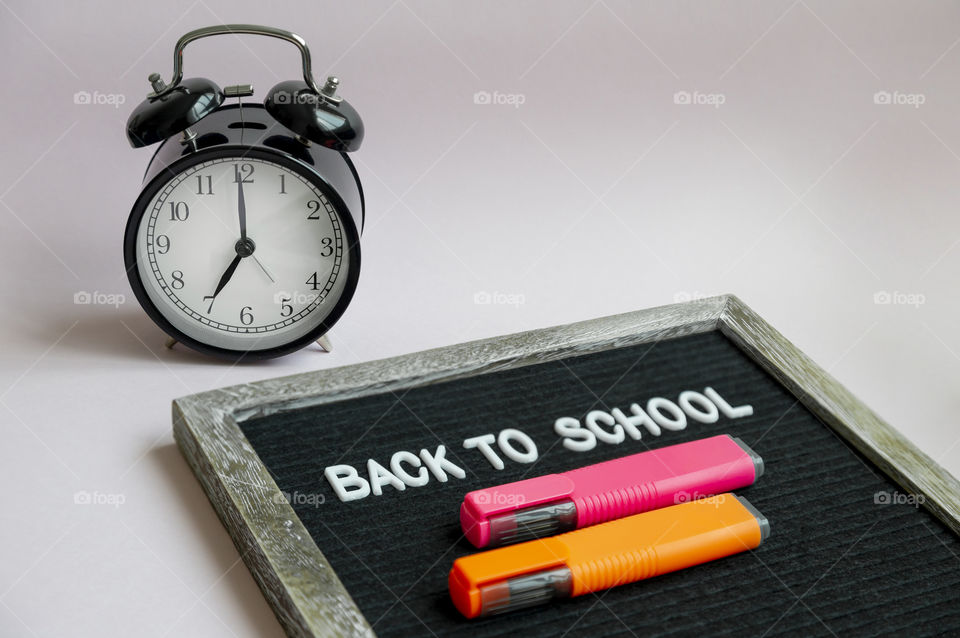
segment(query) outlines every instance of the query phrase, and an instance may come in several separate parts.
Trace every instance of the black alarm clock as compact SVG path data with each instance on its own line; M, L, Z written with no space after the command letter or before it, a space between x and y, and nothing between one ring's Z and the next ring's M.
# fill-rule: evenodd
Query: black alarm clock
M143 309L170 337L169 345L179 342L201 352L231 359L262 359L286 354L316 341L329 351L326 334L343 313L355 292L360 268L360 238L364 217L364 196L358 174L347 154L360 147L364 130L358 113L337 94L338 78L330 77L319 87L312 76L309 48L301 37L288 31L253 25L221 25L185 33L175 45L173 81L165 83L156 72L149 77L153 90L128 118L126 133L133 148L161 143L147 168L143 188L130 213L124 240L124 258L130 284ZM186 44L203 37L225 34L252 34L276 37L297 45L302 56L303 80L282 81L268 92L263 103L241 100L254 94L252 85L219 86L206 78L182 79L182 54Z

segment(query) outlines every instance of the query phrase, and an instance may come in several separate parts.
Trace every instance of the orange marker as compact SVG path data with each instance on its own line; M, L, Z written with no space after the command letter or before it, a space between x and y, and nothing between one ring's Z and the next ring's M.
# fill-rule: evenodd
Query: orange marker
M468 618L501 613L547 602L555 598L576 596L656 576L755 548L769 535L769 522L744 498L727 493L632 516L562 534L470 555L456 560L449 575L450 595L457 609Z

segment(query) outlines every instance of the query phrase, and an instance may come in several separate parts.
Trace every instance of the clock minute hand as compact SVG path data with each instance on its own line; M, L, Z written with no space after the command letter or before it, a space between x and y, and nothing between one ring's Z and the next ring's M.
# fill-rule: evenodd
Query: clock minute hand
M243 187L243 178L238 176L238 212L241 241L246 240L247 235L246 222L246 211Z
M237 254L226 269L219 281L214 293L210 296L205 296L203 301L210 300L210 304L208 308L208 315L212 310L212 306L215 299L232 277L242 258L241 254Z

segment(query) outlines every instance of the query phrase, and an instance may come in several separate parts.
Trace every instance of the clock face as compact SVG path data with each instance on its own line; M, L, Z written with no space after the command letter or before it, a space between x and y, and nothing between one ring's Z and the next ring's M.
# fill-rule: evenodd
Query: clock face
M145 207L136 233L135 250L138 272L144 291L158 312L179 332L202 344L239 353L276 349L316 332L348 288L351 247L338 210L317 183L279 163L260 158L239 156L214 158L191 165L163 185Z

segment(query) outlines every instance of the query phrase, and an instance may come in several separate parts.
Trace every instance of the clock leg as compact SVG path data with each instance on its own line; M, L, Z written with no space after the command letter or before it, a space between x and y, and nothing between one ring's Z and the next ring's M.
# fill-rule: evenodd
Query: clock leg
M170 337L166 340L165 344L165 348L171 349L178 343L176 339Z
M332 352L332 344L330 339L328 335L324 335L317 339L316 343L327 352Z

